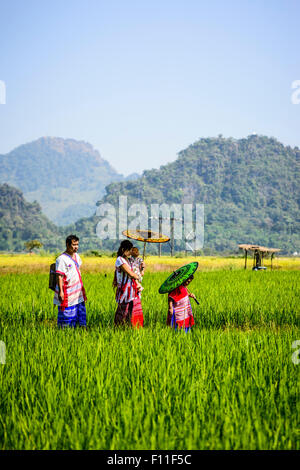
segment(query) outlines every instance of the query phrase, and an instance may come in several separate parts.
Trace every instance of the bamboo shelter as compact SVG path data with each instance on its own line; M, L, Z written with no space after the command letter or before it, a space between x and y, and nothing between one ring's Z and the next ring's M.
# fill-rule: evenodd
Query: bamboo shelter
M269 248L262 246L258 245L244 244L238 244L239 248L244 250L245 252L245 263L244 267L246 270L247 266L247 260L248 252L253 252L253 270L262 270L266 269L264 266L264 258L269 255L270 255L271 263L271 271L273 268L273 260L275 253L279 252L281 250L279 249L273 248Z

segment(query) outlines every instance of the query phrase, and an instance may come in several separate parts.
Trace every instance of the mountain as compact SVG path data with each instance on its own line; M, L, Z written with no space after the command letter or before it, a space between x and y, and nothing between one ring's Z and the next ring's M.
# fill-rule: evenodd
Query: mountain
M77 220L81 217L93 215L96 201L104 195L104 188L110 182L124 180L123 176L117 173L100 155L90 144L72 139L65 139L53 137L43 137L35 141L22 145L5 155L0 155L0 183L6 183L21 189L28 201L38 201L44 213L55 223L61 225L66 225ZM133 175L130 179L137 177Z
M124 181L109 184L106 188L106 194L98 204L106 202L117 208L119 195L128 196L128 204L145 202L148 206L152 203L192 203L204 204L204 252L227 251L237 250L238 243L253 243L282 249L282 253L300 252L300 217L299 212L300 194L299 190L300 162L300 151L298 147L285 146L274 138L264 136L252 135L247 138L238 139L218 137L214 138L202 138L178 154L178 158L173 162L156 169L144 171L141 177L134 181ZM71 227L79 235L85 237L87 246L89 237L94 240L90 244L95 244L96 226L100 218L95 216L82 219ZM177 249L183 249L184 243L177 242ZM104 246L108 242L98 242L98 246Z
M124 181L132 181L138 179L141 175L137 173L131 173L133 174L129 174L126 178L125 176Z
M24 245L25 241L37 239L43 243L50 250L56 250L58 246L64 246L64 237L61 236L59 229L42 214L41 208L37 202L30 203L25 200L21 191L6 184L0 186L0 250L7 251L20 251L24 250Z

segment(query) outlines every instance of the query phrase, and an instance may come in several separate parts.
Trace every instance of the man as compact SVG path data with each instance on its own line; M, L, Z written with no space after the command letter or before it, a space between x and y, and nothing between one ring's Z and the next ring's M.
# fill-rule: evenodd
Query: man
M74 328L77 324L86 327L86 312L85 303L87 299L81 277L80 268L82 262L80 257L77 252L79 244L79 238L75 235L69 235L66 239L66 251L59 256L56 260L56 275L57 283L53 303L58 306L58 327L70 326Z

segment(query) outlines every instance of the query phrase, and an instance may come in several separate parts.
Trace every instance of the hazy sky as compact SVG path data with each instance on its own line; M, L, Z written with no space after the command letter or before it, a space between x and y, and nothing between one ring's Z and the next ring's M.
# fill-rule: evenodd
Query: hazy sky
M219 0L142 0L138 1L64 0L0 0L0 79L6 83L6 104L0 104L0 153L5 153L17 146L44 136L56 136L88 141L120 172L126 174L159 166L175 159L177 153L201 137L222 135L242 138L253 132L275 137L285 144L300 146L300 105L291 104L292 82L300 79L300 0Z

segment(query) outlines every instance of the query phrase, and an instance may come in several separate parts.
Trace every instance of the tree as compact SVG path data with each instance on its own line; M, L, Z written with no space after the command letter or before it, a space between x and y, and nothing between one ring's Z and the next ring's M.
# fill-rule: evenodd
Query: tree
M42 247L43 245L40 241L36 240L32 240L25 243L25 245L26 249L30 252L28 253L32 253L33 249L38 249Z

